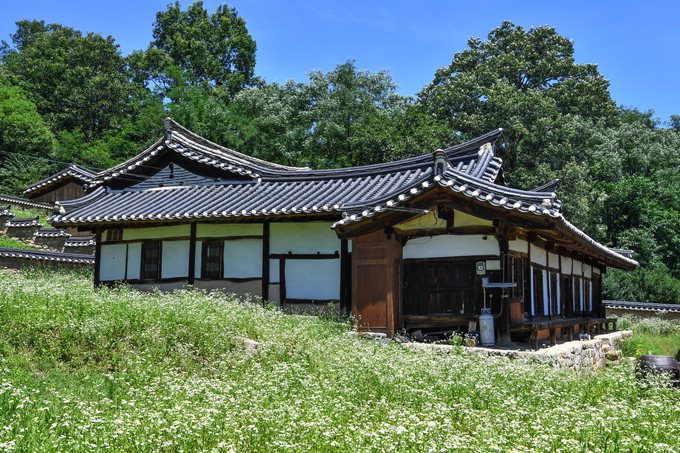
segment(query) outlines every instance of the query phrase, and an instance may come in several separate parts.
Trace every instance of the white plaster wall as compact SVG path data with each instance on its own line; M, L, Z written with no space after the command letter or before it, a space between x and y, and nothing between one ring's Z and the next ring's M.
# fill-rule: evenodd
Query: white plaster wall
M189 240L182 240L180 241L163 241L162 248L162 259L161 278L168 278L187 277L188 273L189 251Z
M520 240L510 240L508 244L509 250L517 251L519 252L528 253L528 244L529 246L528 241L519 239Z
M240 240L231 240L225 241L224 248L224 278L262 278L262 239L242 239Z
M427 237L410 239L403 248L403 259L450 257L484 255L500 255L500 251L498 242L493 236L471 235L439 235Z
M197 279L201 278L202 251L202 241L197 241L195 245L195 262L194 277Z
M303 254L320 252L324 254L339 252L341 247L340 242L335 232L330 227L332 223L326 222L303 222L298 223L270 223L270 253L276 254L287 253L290 251L295 254Z
M126 254L126 244L105 244L101 246L100 271L100 280L103 281L124 280L125 276Z
M573 275L581 276L582 274L582 268L583 264L581 261L577 260L573 260L573 267L572 271Z
M339 299L340 285L340 258L325 260L300 260L294 259L286 261L286 297L294 299L309 299L322 300ZM341 241L330 227L330 222L308 222L304 223L270 223L270 253L277 254L286 254L290 251L294 254L330 254L341 251ZM278 259L271 259L270 264L270 283L280 282Z
M531 262L545 266L547 266L546 256L546 252L544 249L533 244L530 244L530 252Z
M141 243L129 243L127 253L127 279L140 279L141 261Z
M590 265L584 264L584 276L587 278L592 278L592 268Z
M560 256L562 268L561 269L563 275L567 275L571 274L572 270L572 265L573 261L571 257Z
M559 269L560 264L559 261L559 255L552 253L548 252L548 266L554 269Z
M286 260L286 297L293 299L336 300L340 299L340 259L332 259L328 260Z
M491 271L500 270L501 268L501 264L500 260L486 260L486 269L487 271Z
M592 270L593 274L596 275L600 275L600 273L601 273L599 268L595 267L593 267Z
M263 224L202 224L198 223L196 230L196 234L198 238L205 237L243 236L263 235Z
M148 239L159 239L173 237L181 237L190 235L190 224L181 225L163 226L143 228L128 228L123 230L123 240Z

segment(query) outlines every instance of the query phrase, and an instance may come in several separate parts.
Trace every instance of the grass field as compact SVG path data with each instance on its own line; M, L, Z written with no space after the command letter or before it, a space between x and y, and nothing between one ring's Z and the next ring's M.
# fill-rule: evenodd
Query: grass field
M15 239L8 237L4 236L0 236L0 247L20 248L23 249L31 249L34 248L25 243Z
M188 291L165 294L143 294L125 288L93 290L88 276L29 271L18 274L0 271L0 450L35 451L430 451L678 451L680 444L680 392L659 382L638 382L629 362L588 375L501 358L482 359L464 354L447 355L412 351L398 344L384 345L349 334L351 326L345 322L308 316L294 316L222 295ZM248 355L232 338L238 335L262 342L261 352Z
M632 338L624 342L622 350L626 355L639 358L640 356L648 354L659 355L667 355L676 356L680 351L680 322L660 319L631 317L626 316L619 319L618 324L620 328L629 328L633 330L634 334Z

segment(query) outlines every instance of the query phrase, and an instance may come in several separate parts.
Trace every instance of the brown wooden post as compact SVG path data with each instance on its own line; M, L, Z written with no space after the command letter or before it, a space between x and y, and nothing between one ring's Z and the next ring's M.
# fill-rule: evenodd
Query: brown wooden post
M498 333L499 331L498 340L500 344L511 342L510 327L510 296L503 298L502 296L501 315L499 320ZM508 272L507 265L507 257L509 248L507 239L503 237L498 239L501 256L501 273L504 282L507 281L507 276Z
M285 268L285 258L279 258L279 306L282 307L284 306L286 297L286 291Z
M190 236L189 243L190 241L189 258L189 265L187 281L187 285L193 285L195 280L195 274L196 252L196 232L197 226L195 221L190 224Z
M98 288L101 284L100 277L101 249L102 235L101 226L96 226L95 231L95 238L96 242L95 247L95 258L94 281L94 286Z
M262 253L262 295L263 303L269 299L270 271L270 223L266 220L263 224Z
M340 308L343 313L349 313L351 309L351 270L350 258L348 250L348 239L341 239L340 264Z

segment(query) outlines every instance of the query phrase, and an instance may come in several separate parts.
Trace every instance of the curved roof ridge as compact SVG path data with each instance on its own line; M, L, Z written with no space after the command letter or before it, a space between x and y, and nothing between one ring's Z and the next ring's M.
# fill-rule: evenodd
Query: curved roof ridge
M182 138L188 139L188 141L206 148L205 151L212 152L216 152L216 157L227 158L235 158L241 160L246 164L254 165L268 169L273 169L287 171L299 171L312 170L308 167L297 167L284 165L266 161L234 150L215 143L195 133L181 125L171 118L167 116L164 120L164 125L168 139L173 140L176 132Z
M339 172L347 176L358 176L366 174L375 174L386 173L398 169L402 169L433 164L433 151L420 155L390 162L338 168L301 171L293 173L289 172L285 174L277 172L270 175L274 177L289 177L293 179L300 177L304 178L337 177ZM443 150L450 161L454 157L456 162L463 159L470 159L474 161L480 157L479 148L486 143L494 144L503 133L503 129L500 128L483 135L453 146L447 148ZM489 163L493 161L494 153L491 149L491 156L484 166L484 170ZM450 162L450 166L455 165ZM263 175L264 179L268 175ZM481 173L484 172L480 167Z

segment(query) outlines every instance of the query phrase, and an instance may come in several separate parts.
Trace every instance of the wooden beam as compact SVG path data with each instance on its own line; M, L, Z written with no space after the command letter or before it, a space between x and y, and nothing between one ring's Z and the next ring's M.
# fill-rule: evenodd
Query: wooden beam
M95 246L95 258L94 281L94 286L98 288L101 284L100 276L101 254L102 226L97 226L95 230L96 243Z
M290 259L301 259L305 260L324 259L339 259L341 254L337 251L332 254L322 254L319 252L316 254L293 254L291 251L287 254L271 254L268 256L272 259L279 259L283 260Z
M269 298L270 270L270 223L266 220L263 224L262 251L262 296L263 302L267 301Z

